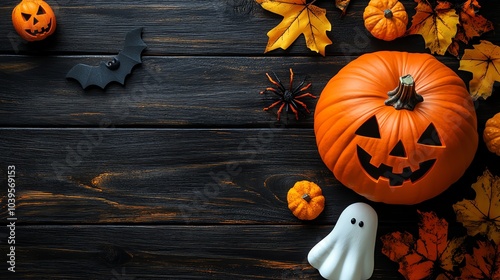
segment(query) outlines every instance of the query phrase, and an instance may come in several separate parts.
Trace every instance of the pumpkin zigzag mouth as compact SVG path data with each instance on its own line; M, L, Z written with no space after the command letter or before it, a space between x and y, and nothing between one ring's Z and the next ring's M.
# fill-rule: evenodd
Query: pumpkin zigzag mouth
M37 35L46 33L50 31L52 26L52 20L51 18L47 26L42 28L40 31L38 30L31 31L30 29L25 29L26 32L32 36L37 36Z
M432 159L419 163L419 169L412 171L409 166L404 168L402 173L395 173L392 171L392 167L382 163L378 168L370 163L372 156L357 144L357 152L359 161L364 170L374 179L377 180L381 177L389 179L389 186L400 186L406 181L411 180L412 183L418 180L424 176L433 166L436 160L437 159Z

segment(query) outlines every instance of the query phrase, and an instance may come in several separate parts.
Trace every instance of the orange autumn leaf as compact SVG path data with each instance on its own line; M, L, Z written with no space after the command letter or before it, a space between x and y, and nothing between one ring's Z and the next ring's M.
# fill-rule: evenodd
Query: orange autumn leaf
M468 235L473 236L477 234L484 234L494 241L496 244L500 244L500 178L497 176L493 176L487 169L478 179L476 183L472 184L472 188L476 191L476 196L474 200L463 200L452 205L457 217L457 221L462 223L467 230Z
M500 246L495 245L495 243L491 241L481 240L477 240L477 246L473 247L472 255L468 254L465 255L466 264L461 270L461 277L458 279L467 279L471 280L476 279L500 279Z
M350 2L350 0L335 0L335 3L336 7L342 11L342 16L345 15L348 6Z
M458 37L458 33L457 32L457 36L453 39L451 44L450 45L447 50L450 54L456 57L459 57L459 53L460 49L459 41L462 41L456 37Z
M482 39L479 44L473 45L474 49L466 49L460 61L460 65L459 70L462 70L472 72L473 76L469 83L469 92L474 99L481 97L485 99L492 95L493 86L495 81L500 81L500 47Z
M464 43L468 43L471 38L480 36L484 33L490 31L494 29L493 23L477 13L480 6L477 0L467 0L462 6L462 8L459 14L460 18L460 27L461 25L460 33L464 35L459 37Z
M415 9L416 13L412 18L412 23L406 34L418 34L422 35L425 42L425 46L434 54L444 55L451 43L457 32L457 26L459 23L459 17L450 2L444 2L437 1L438 4L434 7L426 0L414 0L418 3Z
M457 33L452 43L448 48L448 52L457 57L459 56L459 42L464 42L462 43L468 44L470 40L474 37L478 37L485 33L494 29L493 23L482 16L478 13L480 6L477 0L468 0L462 4L459 13L460 23L457 30Z
M326 32L331 30L331 25L326 16L326 10L313 5L314 1L307 3L307 0L256 0L264 9L283 16L284 18L280 24L267 33L269 40L265 52L271 51L279 48L286 49L303 33L305 37L307 47L313 51L317 52L324 56L326 46L332 43L326 34Z
M463 261L464 255L462 244L465 237L448 240L448 223L443 219L439 219L434 212L418 212L420 216L419 229L419 238L417 239L407 232L395 232L382 236L381 239L383 244L382 253L388 257L393 261L399 263L399 272L407 279L450 279L456 267Z

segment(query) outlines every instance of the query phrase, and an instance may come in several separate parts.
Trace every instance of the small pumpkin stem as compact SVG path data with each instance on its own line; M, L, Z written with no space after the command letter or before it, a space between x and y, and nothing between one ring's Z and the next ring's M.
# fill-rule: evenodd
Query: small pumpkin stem
M301 197L309 203L311 200L312 199L308 193L305 194Z
M384 17L388 19L391 19L393 16L393 14L391 10L390 9L386 9L384 12Z
M393 90L388 92L389 99L385 100L385 105L389 106L393 106L396 110L405 109L412 111L418 103L423 102L423 97L415 91L415 85L413 77L409 74L404 76L400 77L398 86Z

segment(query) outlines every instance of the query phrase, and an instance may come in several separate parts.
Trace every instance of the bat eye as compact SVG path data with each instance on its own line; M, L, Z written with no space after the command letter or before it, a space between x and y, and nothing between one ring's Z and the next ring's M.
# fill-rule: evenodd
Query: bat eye
M115 70L119 68L120 64L119 60L118 60L115 58L111 59L113 60L107 62L106 65L107 68L111 70Z

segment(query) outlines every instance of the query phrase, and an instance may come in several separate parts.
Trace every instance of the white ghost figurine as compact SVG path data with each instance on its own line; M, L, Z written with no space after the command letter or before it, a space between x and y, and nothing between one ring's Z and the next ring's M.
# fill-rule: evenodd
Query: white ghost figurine
M372 275L374 267L374 254L377 228L378 224L378 216L374 209L366 203L354 203L347 207L341 214L335 226L331 232L311 249L308 255L308 261L312 266L318 270L322 277L332 280L362 280L369 279Z

